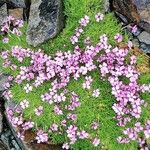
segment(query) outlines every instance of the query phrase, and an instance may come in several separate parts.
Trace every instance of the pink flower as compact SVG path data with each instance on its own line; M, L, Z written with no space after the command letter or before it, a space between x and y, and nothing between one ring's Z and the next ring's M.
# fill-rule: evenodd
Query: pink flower
M137 59L136 56L132 55L130 58L130 63L131 65L136 64Z
M57 106L54 106L54 112L59 115L62 115L63 113L61 109Z
M9 38L4 38L3 41L3 43L8 43L9 42Z
M54 123L51 125L49 132L50 131L58 131L58 125Z
M74 45L74 44L78 42L78 37L76 36L72 36L70 39L72 44Z
M43 106L40 106L34 109L36 115L39 116L43 113Z
M9 25L7 23L3 25L1 29L2 32L8 32L9 30Z
M136 33L138 29L137 26L138 25L135 25L131 27L131 31L132 33Z
M16 28L14 28L12 32L12 33L18 35L16 36L21 36L22 35L21 31L20 31Z
M77 127L75 125L71 125L67 128L67 132L66 130L67 134L67 136L70 140L71 142L69 143L74 144L76 142L77 138Z
M21 20L17 20L14 22L14 26L18 26L19 28L23 27L23 21Z
M48 134L43 131L44 130L38 130L35 140L36 138L38 144L39 143L43 143L48 142Z
M96 138L94 138L92 142L95 147L97 147L100 143L100 139Z
M30 101L24 100L20 102L20 105L22 109L25 109L29 107L29 102Z
M91 84L93 80L91 76L86 76L85 78L86 80L82 85L84 89L90 89Z
M24 122L26 123L22 124L23 130L28 130L34 127L34 122L28 121L29 122Z
M93 91L92 96L95 97L99 97L100 93L99 89L97 89Z
M137 132L139 132L143 130L143 127L142 127L140 122L137 122L135 125L134 130Z
M30 93L28 92L32 91L33 87L28 84L27 83L25 87L24 88L24 90L27 92L25 93Z
M9 89L8 91L4 91L3 94L4 97L8 100L10 100L13 96L11 91Z
M18 126L22 124L23 124L23 118L21 117L12 117L12 118L11 122L14 127L16 127L17 124Z
M65 127L67 122L66 120L62 120L61 123L61 125Z
M114 37L114 38L118 43L122 42L123 38L121 34L117 33Z
M16 19L12 16L7 16L5 21L3 22L9 22L10 24L10 22L15 20Z
M133 46L133 45L132 41L128 41L128 47L130 50Z
M86 139L90 136L89 135L86 131L82 130L82 131L77 133L77 135L78 135L80 139Z
M64 149L68 150L69 148L69 144L68 143L64 143L62 147Z
M22 133L18 132L17 135L18 138L22 140L24 140L25 136L24 137L24 132L20 132Z
M67 116L67 118L72 120L75 121L77 120L77 115L75 114L69 113Z
M88 69L86 68L88 67L81 66L79 71L81 71L79 72L83 74L83 75L87 74Z
M89 16L86 16L85 14L84 18L81 18L79 22L81 26L85 27L85 25L86 27L89 22Z
M100 125L96 122L93 122L91 125L91 129L92 127L95 131L99 126Z
M99 22L103 20L104 16L102 13L97 13L95 16L96 21Z

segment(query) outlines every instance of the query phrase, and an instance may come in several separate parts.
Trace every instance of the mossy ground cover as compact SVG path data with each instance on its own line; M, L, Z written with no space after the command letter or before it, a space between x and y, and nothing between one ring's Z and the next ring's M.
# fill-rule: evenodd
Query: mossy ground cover
M133 142L128 144L118 144L116 139L122 132L122 128L118 127L114 118L115 114L116 113L112 110L112 106L115 100L111 93L111 88L109 83L100 79L99 72L98 70L89 74L93 77L94 81L92 84L92 88L96 89L97 87L100 91L100 96L97 98L92 97L89 91L83 90L82 85L84 78L81 78L77 81L73 80L69 83L68 88L71 91L75 91L79 96L80 101L82 105L76 110L78 117L77 126L83 128L90 133L96 135L100 136L101 142L110 150L126 150L128 149L133 150L137 150L137 143ZM87 36L91 37L92 42L95 43L98 41L100 35L106 34L111 38L109 42L113 45L115 44L114 37L115 33L123 33L120 25L117 21L112 13L106 14L104 20L100 23L96 23L94 20L94 15L102 9L102 4L100 0L64 0L66 23L65 27L61 33L54 39L50 40L38 47L34 48L30 46L26 43L26 34L27 24L22 29L23 35L19 38L14 35L8 35L10 38L10 42L7 44L3 44L0 40L0 49L10 50L12 46L17 45L21 46L24 48L28 47L32 49L36 50L40 48L46 53L50 55L58 51L64 51L73 50L73 46L70 42L70 36L73 35L75 29L78 25L78 20L86 14L86 15L90 16L91 20L90 25L85 29L84 33L80 38L79 45L84 48L83 41ZM14 96L13 100L18 103L24 99L29 99L30 107L24 111L24 117L28 119L32 118L32 120L36 123L36 127L41 127L47 130L53 122L58 122L61 120L61 116L56 115L53 111L53 105L48 105L41 101L41 95L45 93L50 87L50 81L35 89L30 93L26 94L23 88L26 82L20 85L16 84L11 87L12 92ZM91 150L96 149L91 145L89 141L83 143L80 139L74 146L75 150L83 149L84 150ZM66 135L62 136L54 133L51 137L54 143L62 143L66 140ZM33 109L40 105L44 106L44 113L39 117L35 116ZM148 73L143 73L139 81L141 83L150 84L150 77ZM90 129L90 126L94 118L96 120L100 123L99 129L95 131ZM143 114L140 120L144 121L149 119L150 111L149 109L143 109ZM150 94L141 94L141 97L150 103ZM29 64L29 59L20 64L15 60L13 61L19 66L25 66ZM17 75L18 72L8 70L4 70L5 72L10 74ZM124 41L126 42L128 38L124 32ZM134 121L128 125L131 126L134 124ZM141 64L141 58L139 62Z

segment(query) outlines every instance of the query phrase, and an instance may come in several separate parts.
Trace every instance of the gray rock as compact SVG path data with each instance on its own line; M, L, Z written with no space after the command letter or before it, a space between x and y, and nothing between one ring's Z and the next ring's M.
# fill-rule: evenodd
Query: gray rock
M32 45L35 47L40 44L54 37L60 32L64 25L64 21L63 10L62 0L33 0L31 4L30 12L29 23L27 33L27 40L28 44Z
M5 147L9 150L9 139L3 134L2 133L1 138L2 142L5 143Z
M119 12L115 12L117 16L121 19L121 22L122 20L124 24L128 24L128 18L120 13Z
M150 33L150 16L149 18L150 10L150 0L113 0L112 3L113 1L113 6L114 10L120 13L128 18L130 23L135 23L139 25L139 26L145 30Z
M1 95L5 90L4 86L6 82L7 84L8 80L8 75L1 74L0 77L0 97Z
M0 113L0 134L2 132L3 126L3 116L1 112Z
M5 2L6 4L6 0L0 0L0 8Z
M13 16L15 18L19 19L23 19L23 8L17 8L15 9L8 9L8 12L9 16Z
M148 53L150 54L150 45L148 45L144 43L140 43L140 48L143 52Z
M139 47L140 46L139 41L137 38L134 38L132 41L132 42L135 47Z
M139 41L146 44L150 45L150 33L149 33L145 31L143 31L138 37Z
M29 18L29 16L30 10L31 0L25 0L26 9L25 7L23 10L23 17L26 22Z
M5 109L9 108L13 110L14 111L15 111L17 104L18 103L16 103L12 100L8 100L4 102L6 103L4 105ZM7 116L6 115L6 117L7 117Z
M7 0L7 6L9 9L12 8L25 8L26 7L25 2L24 0Z
M7 8L6 4L3 4L0 8L0 26L1 26L3 22L7 15Z
M7 150L4 144L0 141L0 150Z
M109 0L103 0L103 4L104 12L110 12L110 4Z

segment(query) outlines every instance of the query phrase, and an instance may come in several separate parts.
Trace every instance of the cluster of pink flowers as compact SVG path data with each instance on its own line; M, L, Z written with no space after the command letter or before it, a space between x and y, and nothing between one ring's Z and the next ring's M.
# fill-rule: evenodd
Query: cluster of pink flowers
M22 34L20 30L19 30L22 26L23 28L23 21L18 19L13 18L15 17L9 16L8 17L7 16L5 20L4 20L0 30L2 31L0 32L4 35L8 34L6 33L11 33L17 35L17 36L21 36ZM8 43L9 42L9 38L6 37L3 39L3 43Z
M79 139L89 139L94 146L96 147L100 145L100 139L96 137L84 130L79 129L76 124L78 117L76 110L81 104L78 95L74 92L69 92L66 88L72 77L77 81L81 76L85 76L85 82L82 84L83 88L92 91L92 97L99 97L100 93L99 89L92 89L93 78L88 73L96 69L100 70L101 76L103 79L107 79L112 87L112 94L116 99L117 102L112 107L116 114L116 119L118 122L117 126L124 126L134 118L140 118L142 110L142 105L147 106L147 104L140 97L139 92L150 92L150 85L139 85L137 81L138 81L139 74L136 70L135 66L136 62L136 57L131 55L129 64L126 63L126 58L129 56L128 51L133 45L129 42L127 48L112 47L108 42L108 38L106 34L100 36L98 43L94 46L90 45L89 38L86 41L86 46L83 51L77 44L72 52L58 52L53 56L49 56L42 51L41 49L35 52L29 49L24 49L18 46L12 47L11 51L2 52L2 57L4 60L4 66L12 69L16 68L19 70L19 74L14 79L14 83L20 84L25 81L29 82L24 87L25 93L33 92L32 90L40 86L47 81L51 81L51 83L49 91L40 96L42 103L46 102L53 106L55 115L59 115L63 118L59 125L56 123L50 124L49 133L43 130L39 129L37 133L36 139L38 143L44 142L48 142L48 135L54 132L60 133L61 128L67 136L68 140L64 143L62 148L68 149ZM14 126L22 126L23 130L34 128L34 122L30 121L24 121L21 113L19 109L18 110L17 118L12 110L10 108L7 112L8 117ZM129 137L123 138L119 137L118 140L121 143L127 143L131 140L137 139L137 132L143 130L139 123L137 123L134 129L126 129L125 132ZM83 27L86 27L89 22L89 17L87 15L79 21L80 25L76 30L76 34L71 37L71 41L73 45L78 42L78 38L83 31ZM29 58L30 62L28 66L22 66L17 68L13 63L11 57L15 58L21 63L25 58ZM39 117L44 111L44 107L40 106L34 109L35 114ZM28 100L23 100L20 104L21 109L24 109L28 108L29 104ZM91 129L96 130L99 128L99 123L94 121L91 125ZM121 42L124 38L118 33L114 37L117 42ZM4 93L5 98L12 98L11 91L7 90ZM99 13L95 16L97 22L103 20L103 15ZM144 133L147 138L149 137L149 129L147 125ZM124 77L128 79L129 83L126 84L119 78ZM22 138L23 136L22 132L17 135ZM142 142L138 142L143 146ZM102 50L101 56L99 55Z
M83 31L83 28L87 26L89 22L89 20L90 20L88 16L83 17L85 18L81 18L80 22L79 20L80 26L74 30L76 31L73 36L71 36L70 40L72 44L74 44L78 43L78 40L80 36Z
M74 30L76 31L73 36L72 35L70 39L71 41L71 42L73 45L77 43L78 43L79 39L79 38L81 34L84 30L84 26L85 27L89 24L90 20L89 16L85 15L84 17L79 20L79 22L80 26ZM103 20L104 19L104 15L103 14L99 12L99 14L98 12L95 16L96 21L99 22Z
M41 143L48 142L48 134L42 130L40 130L37 132L36 141L37 139L37 143Z
M29 122L24 122L26 123L22 124L22 127L24 131L27 130L32 129L34 126L34 122L28 121Z
M113 108L117 115L117 119L119 122L119 124L117 125L124 126L127 122L127 120L130 121L132 120L130 118L126 119L122 116L126 116L127 114L136 117L134 118L139 118L141 113L141 105L145 104L144 103L144 101L140 99L139 92L140 92L140 88L137 82L139 75L140 74L136 71L134 63L135 64L136 63L135 56L131 56L132 63L130 64L125 64L125 59L128 54L128 50L126 49L120 49L116 47L109 52L104 53L106 54L101 55L99 59L98 58L98 62L100 62L100 65L99 65L101 73L103 77L107 76L108 78L108 80L112 86L112 94L116 97L117 103L116 102L113 106ZM120 78L121 76L126 77L129 81L129 83L128 84L124 84L122 80L120 80Z
M138 141L140 149L141 150L149 150L149 149L146 142L147 139L150 138L150 120L146 121L143 127L142 124L139 122L136 123L133 128L128 128L123 131L123 133L125 137L121 137L121 136L117 139L119 143L129 143L131 141Z

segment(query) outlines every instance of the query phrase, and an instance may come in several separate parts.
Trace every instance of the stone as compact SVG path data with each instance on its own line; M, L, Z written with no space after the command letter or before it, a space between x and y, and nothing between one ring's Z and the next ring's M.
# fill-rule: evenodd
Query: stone
M35 47L40 44L50 39L55 37L61 30L64 26L64 22L63 7L62 0L33 0L31 4L30 11L29 23L27 33L27 40L28 44L33 46Z
M31 0L25 0L26 9L25 7L23 10L23 19L26 21L28 21L29 17L30 10Z
M109 0L103 0L103 4L104 12L110 12L110 4Z
M140 43L140 49L144 52L148 54L150 54L150 45L148 45L144 43Z
M0 8L5 2L6 4L6 0L0 0Z
M4 144L0 141L0 150L7 150Z
M8 9L17 8L25 8L26 7L25 2L24 0L7 0L7 5Z
M7 84L8 80L8 75L1 74L0 77L0 97L3 97L1 95L5 90L4 86L6 82Z
M7 15L7 8L6 4L3 4L0 8L0 26L1 26L3 22Z
M5 146L8 150L9 148L9 140L3 133L0 138L3 144L4 142L5 144Z
M0 113L0 134L2 132L3 128L3 116L1 112Z
M139 34L138 38L140 42L142 42L146 44L150 45L150 33L149 33L145 31L144 31L140 34Z
M14 17L15 18L19 19L23 19L23 8L17 8L15 9L8 9L8 13L9 15Z
M137 38L133 38L132 41L132 42L135 47L139 47L140 46L139 41Z
M128 18L129 23L132 23L133 22L137 24L142 28L146 30L146 31L150 33L150 16L149 18L150 10L150 0L113 0L113 4L114 10L120 13Z
M119 12L115 12L118 17L119 15L119 17L121 20L121 22L122 20L124 24L128 24L128 20L127 17L126 17L120 13Z

